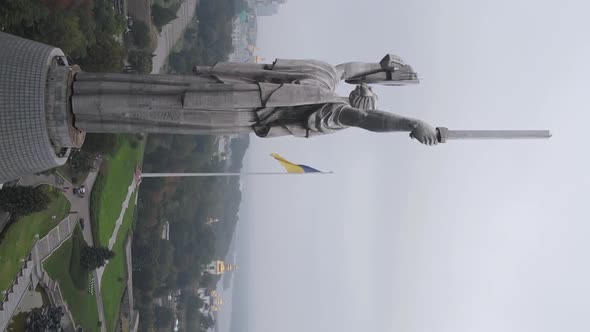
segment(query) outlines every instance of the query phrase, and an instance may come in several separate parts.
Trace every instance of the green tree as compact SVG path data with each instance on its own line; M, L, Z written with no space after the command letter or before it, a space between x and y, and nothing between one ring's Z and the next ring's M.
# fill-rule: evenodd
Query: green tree
M85 71L94 72L100 72L119 71L123 66L124 59L126 55L126 51L123 45L118 42L110 35L104 33L100 33L95 36L96 42L88 50L88 56L80 60L80 63Z
M91 46L95 44L96 40L95 34L97 29L96 24L92 3L84 3L75 8L75 13L79 18L79 26L82 33L87 39L88 46Z
M36 40L61 48L64 52L73 58L81 58L86 56L87 40L80 28L78 15L73 15L69 12L64 10L54 9L46 19L38 22L37 26L38 36L31 36Z
M172 309L171 309L167 307L160 306L156 306L154 312L156 321L155 322L156 326L160 328L164 328L171 327L173 322L174 316Z
M134 22L132 29L132 33L134 44L138 47L144 49L148 47L150 43L150 30L148 25L142 21L138 20Z
M201 327L206 330L207 330L215 325L215 321L214 320L211 316L207 315L201 315L200 320Z
M117 13L113 7L113 2L110 0L95 0L94 5L95 20L96 22L97 30L103 33L111 36L114 35L118 35L122 34L125 29L125 18L121 15Z
M64 331L61 325L61 321L64 314L62 307L56 307L50 306L42 309L40 308L35 309L29 313L26 320L26 324L25 331L38 331L53 332Z
M180 297L178 300L178 304L180 308L190 311L196 311L203 306L203 302L197 295L190 293L182 292Z
M11 32L22 27L32 27L34 23L46 18L49 14L49 9L44 4L44 2L36 0L13 0L9 1L0 1L0 28L4 28L6 32Z
M160 31L163 26L167 24L178 16L176 14L181 4L177 4L170 7L163 7L157 4L152 4L152 15L154 23Z
M92 161L94 159L92 155L82 150L78 150L71 153L69 158L68 163L73 173L73 177L87 172L90 170Z
M128 57L128 61L133 69L137 72L142 74L151 73L152 69L152 61L153 55L148 52L134 50L130 50Z
M49 196L42 190L37 187L25 186L16 186L14 187L5 187L0 190L0 209L8 212L16 216L24 215L45 210L50 202Z
M86 136L82 150L89 153L94 154L108 154L112 153L117 150L118 144L117 134L100 134L90 133L86 135Z
M159 247L159 251L157 259L158 273L157 278L159 283L163 283L167 278L173 268L173 256L174 248L170 241L160 240Z
M141 268L140 272L136 273L133 273L133 284L138 288L143 291L150 292L154 290L157 286L156 277L156 273L153 267L149 266Z
M83 267L88 270L91 271L105 265L106 261L114 257L114 253L105 247L93 247L87 246L82 249L80 256L80 262Z

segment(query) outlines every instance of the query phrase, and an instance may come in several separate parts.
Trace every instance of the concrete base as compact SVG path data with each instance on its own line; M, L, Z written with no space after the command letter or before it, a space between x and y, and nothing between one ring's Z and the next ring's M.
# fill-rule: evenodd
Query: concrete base
M18 179L23 176L38 173L65 164L71 148L81 146L84 136L72 126L70 91L72 72L63 53L60 49L0 32L0 183Z

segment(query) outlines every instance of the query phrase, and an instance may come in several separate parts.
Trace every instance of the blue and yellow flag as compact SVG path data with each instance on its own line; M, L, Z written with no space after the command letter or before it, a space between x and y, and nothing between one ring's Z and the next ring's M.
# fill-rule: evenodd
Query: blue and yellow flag
M300 164L296 164L289 161L285 159L279 155L275 153L271 154L271 156L275 158L284 167L288 173L322 173L322 172L318 170L308 166Z

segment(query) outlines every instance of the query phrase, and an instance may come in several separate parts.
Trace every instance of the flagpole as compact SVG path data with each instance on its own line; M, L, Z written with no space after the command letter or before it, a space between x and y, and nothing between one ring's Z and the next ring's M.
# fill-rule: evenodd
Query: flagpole
M273 172L247 172L211 173L207 173L203 172L199 173L141 173L141 178L147 178L170 177L221 177L244 176L260 176L283 175L299 175L322 174L333 174L333 172L322 172L300 173Z

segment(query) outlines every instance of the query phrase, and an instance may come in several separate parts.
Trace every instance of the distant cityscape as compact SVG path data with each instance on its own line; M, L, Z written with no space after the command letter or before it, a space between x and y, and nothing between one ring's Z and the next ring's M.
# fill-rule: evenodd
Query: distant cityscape
M288 0L247 0L248 8L240 13L233 20L232 43L234 50L229 57L229 62L256 63L263 63L265 59L257 55L258 49L256 46L257 40L257 16L271 16L278 13L280 5L285 4Z

